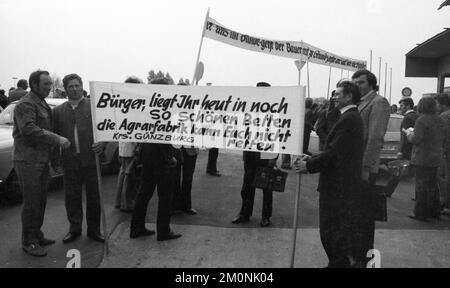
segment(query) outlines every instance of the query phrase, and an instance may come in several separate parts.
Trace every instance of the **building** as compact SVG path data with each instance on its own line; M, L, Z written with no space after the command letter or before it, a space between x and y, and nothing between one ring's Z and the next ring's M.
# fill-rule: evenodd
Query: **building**
M437 78L438 81L436 93L444 93L444 88L448 90L450 85L450 29L446 28L443 32L438 34L419 45L406 54L406 70L405 75L406 77L433 78Z

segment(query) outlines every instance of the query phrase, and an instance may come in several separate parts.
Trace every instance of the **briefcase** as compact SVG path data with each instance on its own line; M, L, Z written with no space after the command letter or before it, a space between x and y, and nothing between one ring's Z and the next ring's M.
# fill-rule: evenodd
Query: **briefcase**
M385 191L384 186L382 186L376 185L373 189L373 194L372 192L373 198L373 210L374 220L380 222L386 222L388 221L387 210L387 198L384 191Z
M284 192L288 173L282 171L276 168L275 169L270 167L261 166L256 168L256 175L253 182L253 186L256 188L274 191L279 192Z

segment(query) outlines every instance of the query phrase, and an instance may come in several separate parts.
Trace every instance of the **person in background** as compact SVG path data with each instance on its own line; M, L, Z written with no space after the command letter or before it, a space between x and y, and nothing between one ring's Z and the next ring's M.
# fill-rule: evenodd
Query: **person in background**
M320 194L319 201L320 225L320 238L329 260L328 268L335 268L364 267L359 258L360 250L365 247L361 237L356 228L357 220L362 222L360 218L366 217L362 211L360 203L362 196L361 186L362 182L361 177L362 162L364 150L363 122L356 105L360 100L361 95L357 86L352 81L341 81L336 90L336 108L340 110L340 117L330 133L323 152L312 157L306 156L299 158L294 162L297 173L320 173L319 183L317 189Z
M440 116L444 122L446 132L443 147L443 151L444 159L442 167L442 171L444 176L444 182L441 188L441 196L443 199L443 207L442 214L450 215L450 95L447 93L443 93L436 96L438 112L440 113Z
M43 224L47 198L49 171L49 164L53 150L58 147L65 149L70 147L69 140L52 132L52 114L51 109L45 100L52 88L52 79L47 71L38 70L31 73L29 80L31 91L21 99L14 109L14 126L13 130L14 146L13 153L14 169L18 177L21 192L23 196L22 221L22 246L24 251L33 256L41 257L47 255L47 251L43 246L53 245L56 241L46 239L41 229Z
M8 104L8 99L6 95L5 96L5 91L4 89L0 89L0 106L2 109L6 108L6 107Z
M28 90L28 84L27 80L23 79L22 79L18 81L17 85L17 89L11 90L9 92L8 99L8 103L11 103L15 101L19 100L23 97L28 93L27 88Z
M211 148L209 149L207 165L207 169L206 173L212 176L220 177L222 175L221 174L217 169L217 161L219 153L219 149L217 148Z
M353 74L352 79L359 89L362 96L358 108L364 123L364 146L365 148L363 160L362 176L364 193L367 197L365 203L361 206L369 211L372 217L363 219L367 222L358 224L359 233L364 235L364 247L361 252L359 261L366 262L370 260L366 255L368 251L372 250L374 245L375 231L375 209L373 205L373 201L376 191L376 185L379 169L380 153L384 142L384 138L387 128L391 112L389 102L383 97L377 93L379 89L376 76L371 72L367 70L359 70Z
M391 114L397 114L398 112L398 106L396 104L392 104L394 105L391 105Z
M414 127L416 121L419 116L413 111L414 103L413 99L409 97L404 97L399 102L400 107L399 111L404 117L401 124L400 131L401 135L399 147L399 151L397 158L401 160L406 160L411 161L412 144L408 142L406 134L401 131L407 130ZM390 198L394 192L400 181L400 175L392 174L385 187L385 195ZM412 169L412 167L409 168Z
M273 168L276 164L276 159L261 159L261 153L257 152L243 151L244 169L244 177L241 191L242 205L239 213L232 221L233 224L237 224L247 222L250 220L250 216L252 215L255 195L255 187L253 186L253 182L256 176L257 167L269 167ZM273 192L269 190L263 190L263 201L262 218L260 224L261 227L266 227L270 225L270 218L272 215ZM270 87L270 84L265 82L259 82L256 87Z
M127 213L133 212L134 206L134 202L136 194L135 192L136 190L135 183L136 181L135 168L138 158L138 144L133 142L119 142L118 147L121 166L120 169L117 182L115 207L121 211ZM137 77L131 76L126 79L124 83L130 83L141 84L144 82ZM86 95L86 91L83 91L83 94Z
M192 207L192 201L191 197L193 177L194 175L196 165L197 157L199 153L199 149L194 147L188 147L182 146L179 152L179 160L176 169L175 185L173 201L173 213L175 214L179 212L184 213L190 215L196 215L197 211ZM180 81L177 85L184 86L189 85Z
M411 129L406 131L408 141L413 144L411 164L415 166L416 176L416 200L414 210L414 215L408 217L413 219L426 222L430 218L440 218L440 204L439 193L437 183L437 171L441 163L443 155L443 146L446 134L444 121L437 114L437 108L436 101L431 97L423 97L418 104L419 118L417 119L413 132Z
M141 181L141 186L135 200L135 208L132 215L130 231L130 238L135 238L154 235L155 232L146 228L145 223L148 204L154 193L155 187L158 192L157 233L157 240L160 241L172 240L180 237L183 235L172 232L170 228L170 219L172 208L172 202L175 179L175 170L177 165L176 150L172 145L155 143L145 143L141 145L141 153L140 157L143 165ZM149 84L169 85L168 79L163 77L159 78L153 78Z
M316 124L316 132L319 137L319 150L322 151L325 147L327 137L329 133L339 118L340 114L339 110L335 107L336 105L335 100L336 102L335 93L335 89L332 93L329 104L327 109L323 109L320 114Z
M82 202L83 188L85 184L86 207L87 237L102 244L105 240L100 231L101 211L95 155L103 153L105 147L105 143L94 143L92 124L91 104L89 99L84 98L83 93L83 85L82 78L76 74L68 74L63 79L63 84L68 97L67 101L53 109L53 114L54 132L69 139L72 144L70 148L65 150L60 157L52 164L55 168L59 166L58 160L62 160L62 165L64 174L65 202L67 216L70 226L69 231L62 240L65 244L73 242L81 236L83 219L83 206Z

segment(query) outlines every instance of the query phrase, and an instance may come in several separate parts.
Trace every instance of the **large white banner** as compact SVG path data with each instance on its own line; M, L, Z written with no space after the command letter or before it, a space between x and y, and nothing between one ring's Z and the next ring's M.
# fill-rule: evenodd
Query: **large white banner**
M206 22L203 33L205 37L233 46L244 49L292 59L301 59L314 63L352 71L355 71L366 68L368 62L364 61L336 55L313 46L304 42L284 41L272 40L248 35L237 32L227 28L213 19L209 17Z
M283 87L235 87L189 86L133 84L98 82L90 82L90 90L95 141L113 141L163 143L177 146L217 148L264 152L268 153L301 154L301 146L304 122L304 98L305 90L303 86Z

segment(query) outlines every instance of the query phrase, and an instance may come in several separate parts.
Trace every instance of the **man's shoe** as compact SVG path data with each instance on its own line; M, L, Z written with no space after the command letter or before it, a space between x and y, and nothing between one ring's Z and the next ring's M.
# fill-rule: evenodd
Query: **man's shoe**
M196 215L197 213L197 211L195 209L191 208L189 209L184 211L185 214L192 215Z
M150 236L155 234L155 231L149 230L145 228L141 229L131 229L130 232L130 238L133 239L140 237Z
M43 257L47 255L47 250L38 244L31 244L29 245L23 246L23 250L27 253L32 256L39 257Z
M176 239L181 237L183 235L176 233L172 232L168 232L170 233L166 235L158 235L157 237L157 241L163 241Z
M250 218L249 216L245 216L240 214L232 220L233 225L234 224L238 224L242 223L247 222L251 219Z
M266 219L262 219L260 223L261 228L262 227L266 227L270 226L271 223L269 218L264 218Z
M220 171L216 171L214 172L208 172L206 173L212 176L219 177L222 175L218 172Z
M100 243L104 243L105 242L105 238L104 237L100 232L90 233L88 231L87 236L87 237L95 241Z
M52 245L56 243L54 240L46 239L47 238L43 238L39 240L39 245L42 246L47 246Z
M73 242L78 239L81 235L81 233L74 233L70 232L63 238L62 242L65 244L67 244Z

